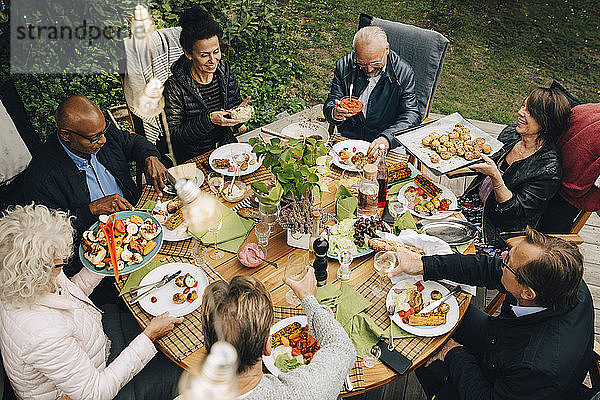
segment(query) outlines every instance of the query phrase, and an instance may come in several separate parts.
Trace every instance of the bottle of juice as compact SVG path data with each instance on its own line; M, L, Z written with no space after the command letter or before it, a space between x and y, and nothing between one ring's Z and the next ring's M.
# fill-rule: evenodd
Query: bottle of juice
M388 167L386 163L386 153L385 146L381 143L379 150L377 165L377 179L379 188L378 191L378 208L384 208L387 200L388 180Z
M366 164L363 168L363 176L358 189L358 215L368 216L377 215L377 210L379 186L376 178L377 172L377 166L374 164Z

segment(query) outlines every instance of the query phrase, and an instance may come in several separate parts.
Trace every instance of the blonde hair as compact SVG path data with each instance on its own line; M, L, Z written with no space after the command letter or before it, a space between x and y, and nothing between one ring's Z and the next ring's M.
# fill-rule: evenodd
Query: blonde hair
M250 367L260 362L264 347L269 337L269 332L274 320L273 308L269 292L263 284L255 278L250 276L235 276L229 284L224 281L217 281L210 284L204 291L201 309L201 318L205 341L205 346L208 352L212 345L220 340L228 342L236 349L238 356L238 373L242 373Z
M68 213L49 209L45 206L32 204L25 206L16 206L6 211L0 220L0 287L0 299L16 307L31 304L44 294L52 292L56 287L56 283L51 272L57 260L66 260L72 255L73 239L73 230Z
M379 42L384 49L388 47L388 43L387 36L385 32L381 27L375 26L366 26L357 31L354 37L353 42L353 48L356 49L356 45L359 41L365 44L369 44L375 42Z

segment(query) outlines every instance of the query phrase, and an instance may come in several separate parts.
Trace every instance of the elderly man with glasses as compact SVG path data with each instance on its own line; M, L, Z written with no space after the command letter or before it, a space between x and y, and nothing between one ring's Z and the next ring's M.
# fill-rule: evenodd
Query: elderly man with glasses
M331 89L323 109L326 119L332 124L336 125L340 134L349 138L370 141L369 154L373 154L382 143L387 150L400 146L394 135L405 129L419 125L422 118L417 106L415 91L414 73L410 65L390 49L385 32L380 27L368 26L359 30L354 36L353 45L354 51L337 61ZM351 96L361 101L363 108L358 113L346 109L340 104L341 98Z
M57 134L50 136L45 144L34 157L25 174L24 190L26 199L56 209L68 211L75 216L74 224L78 240L82 232L97 220L97 216L123 210L131 210L139 197L139 193L131 176L129 162L136 161L144 165L147 180L153 184L158 191L162 190L167 174L166 169L159 159L159 151L147 140L141 136L122 131L106 120L99 108L85 96L78 95L67 98L58 106L56 113ZM75 274L81 265L65 269L69 275Z
M594 309L589 289L583 280L583 257L575 244L545 235L527 227L525 237L517 242L502 258L477 255L418 256L402 252L398 254L400 263L392 275L402 272L415 275L422 273L427 280L449 279L497 290L507 295L498 316L490 316L471 305L450 340L416 373L429 399L435 396L435 400L452 399L553 399L578 398L586 391L582 384L591 361L594 333Z

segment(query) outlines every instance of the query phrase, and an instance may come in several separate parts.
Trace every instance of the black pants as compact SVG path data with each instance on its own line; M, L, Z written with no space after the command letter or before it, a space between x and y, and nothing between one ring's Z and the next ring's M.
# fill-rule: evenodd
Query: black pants
M547 208L542 217L538 226L538 230L545 233L568 233L570 230L576 217L579 214L580 210L573 206L565 200L558 193L549 203Z
M447 366L444 362L436 361L428 367L421 367L414 371L426 394L428 400L435 396L435 400L450 400L461 399L454 385L449 378L449 371ZM455 332L452 338L459 343L467 347L471 353L473 353L477 359L483 345L483 341L486 340L489 321L489 316L485 313L474 306L470 305L460 325Z
M177 394L177 384L183 370L175 364L159 351L149 363L127 384L121 389L114 400L172 400ZM107 365L112 362L130 342L142 332L140 327L130 312L124 312L117 306L113 304L106 304L101 307L104 312L102 320L104 330L111 341L111 349Z

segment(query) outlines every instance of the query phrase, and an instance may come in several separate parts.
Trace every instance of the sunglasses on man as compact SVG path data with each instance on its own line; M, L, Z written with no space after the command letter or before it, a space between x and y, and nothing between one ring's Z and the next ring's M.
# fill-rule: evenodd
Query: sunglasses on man
M90 135L92 136L87 136L72 130L65 128L60 128L58 129L58 133L69 133L83 138L89 141L91 145L92 144L96 144L99 143L102 137L105 136L110 126L110 122L105 120L105 125L104 129L100 132L96 134Z

